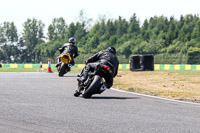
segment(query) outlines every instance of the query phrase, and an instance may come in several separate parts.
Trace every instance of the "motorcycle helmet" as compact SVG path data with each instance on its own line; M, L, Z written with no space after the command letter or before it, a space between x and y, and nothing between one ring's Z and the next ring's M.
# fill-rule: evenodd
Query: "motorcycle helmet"
M69 38L69 43L71 43L75 44L76 41L74 37L70 37L72 38Z
M109 47L108 46L107 51L112 53L115 54L116 54L116 49L113 47Z

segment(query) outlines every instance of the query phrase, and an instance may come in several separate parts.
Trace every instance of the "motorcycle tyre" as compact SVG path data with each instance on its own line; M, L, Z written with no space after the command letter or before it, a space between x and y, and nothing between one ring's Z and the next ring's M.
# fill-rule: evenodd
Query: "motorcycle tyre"
M101 83L102 79L103 78L98 75L95 75L94 79L91 84L88 88L82 95L82 97L87 98L91 98L92 95L95 94L98 88Z
M66 72L67 64L63 63L62 63L60 67L60 69L58 75L58 76L63 77Z

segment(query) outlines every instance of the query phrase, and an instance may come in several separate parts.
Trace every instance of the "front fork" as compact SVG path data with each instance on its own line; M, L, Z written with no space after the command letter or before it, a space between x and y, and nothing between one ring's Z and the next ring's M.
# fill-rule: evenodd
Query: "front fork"
M57 61L57 63L60 63L60 60L58 56Z
M83 90L84 90L83 85L81 81L78 81L78 85L76 91L77 91L82 94Z

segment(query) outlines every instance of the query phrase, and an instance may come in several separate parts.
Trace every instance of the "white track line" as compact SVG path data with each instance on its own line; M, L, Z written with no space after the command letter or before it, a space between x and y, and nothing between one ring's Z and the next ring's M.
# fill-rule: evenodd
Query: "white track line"
M112 90L120 92L132 94L142 96L148 97L152 98L165 100L175 102L184 103L189 104L200 105L200 103L189 102L185 101L176 100L172 99L164 98L156 96L150 96L152 95L143 94L134 92L124 91L126 90L121 90L113 88L109 88Z

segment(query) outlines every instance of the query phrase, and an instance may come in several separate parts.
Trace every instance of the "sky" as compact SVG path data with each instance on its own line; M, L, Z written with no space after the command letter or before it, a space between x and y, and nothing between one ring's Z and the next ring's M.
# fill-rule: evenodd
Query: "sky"
M63 17L66 21L67 24L77 21L79 16L80 11L83 10L87 18L91 18L95 21L97 21L99 17L105 15L107 19L116 19L120 16L128 21L133 14L135 13L141 24L142 25L145 19L148 19L155 16L160 16L162 15L169 18L169 17L173 16L177 19L179 19L181 15L193 14L200 14L200 0L0 0L0 24L6 21L10 22L14 22L19 32L23 30L23 24L28 18L32 19L33 18L40 20L45 24L45 28L47 29L49 24L51 24L53 19L56 18Z

